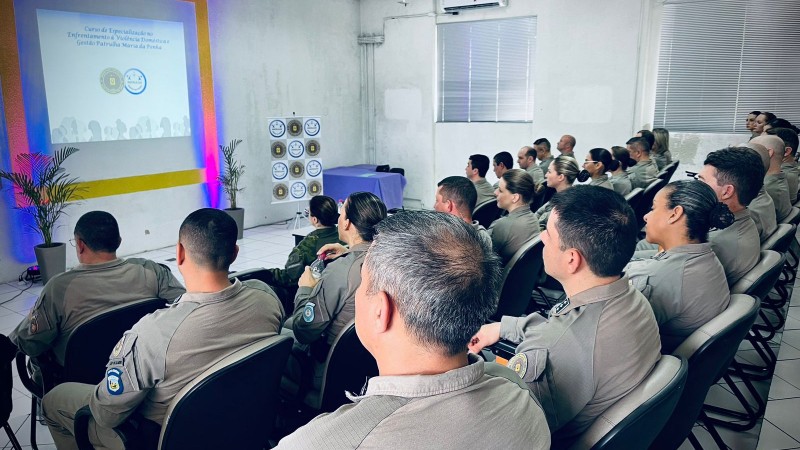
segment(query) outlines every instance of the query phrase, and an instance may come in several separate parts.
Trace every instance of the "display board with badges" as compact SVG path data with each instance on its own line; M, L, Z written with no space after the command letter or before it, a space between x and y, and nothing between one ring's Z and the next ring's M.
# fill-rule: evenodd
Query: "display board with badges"
M270 152L272 176L272 184L271 203L279 203L307 200L312 197L323 193L322 175L323 167L320 156L321 152L321 125L319 117L290 117L286 118L268 118L268 129L270 137Z

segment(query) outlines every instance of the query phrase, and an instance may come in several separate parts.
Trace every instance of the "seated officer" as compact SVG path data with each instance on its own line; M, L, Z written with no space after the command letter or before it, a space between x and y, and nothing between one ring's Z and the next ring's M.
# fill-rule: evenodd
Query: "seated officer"
M324 448L417 448L460 449L486 447L486 443L501 443L504 448L548 449L550 444L545 418L530 392L510 370L495 364L485 364L482 359L467 353L467 344L470 338L496 309L501 276L498 259L473 228L457 217L432 211L407 211L388 218L378 225L378 233L368 251L362 269L362 282L356 293L356 330L360 340L377 361L380 375L370 379L362 395L351 396L353 403L341 407L333 413L321 415L280 442L277 449Z
M471 218L477 199L477 193L474 185L468 178L456 176L451 176L439 181L435 198L434 210L455 215L463 219L467 223L472 225L483 239L491 246L491 238L487 230L479 223Z
M503 316L501 322L483 326L470 343L470 351L477 352L502 338L518 344L517 353L508 363L531 388L543 406L552 434L553 448L567 448L609 407L639 384L650 372L660 357L659 330L652 310L645 297L631 285L622 271L633 254L638 228L634 213L623 197L609 189L583 185L557 193L551 200L553 208L542 236L545 271L563 285L567 299L552 308L547 317L535 313L525 317Z
M750 203L747 207L751 217L755 224L760 237L760 241L763 242L777 229L777 220L775 204L771 196L767 192L763 184L756 197ZM762 145L751 142L740 146L749 148L755 151L761 157L765 172L770 168L770 158L768 149Z
M136 258L124 259L117 258L116 251L121 242L118 225L113 215L103 211L91 211L80 217L75 226L73 243L79 263L76 267L49 280L29 314L9 336L22 352L33 358L39 357L51 350L56 364L63 366L67 342L69 337L79 323L99 312L131 301L159 297L171 302L186 291L166 267L149 260ZM41 377L35 359L32 365L32 379L40 384Z
M491 201L495 201L494 190L492 186L485 178L489 168L489 159L486 155L475 154L470 156L465 171L466 176L474 185L476 189L478 198L476 204L479 205Z
M646 189L651 183L657 179L658 173L657 165L650 157L650 145L648 140L643 137L635 137L627 140L627 149L632 160L636 161L636 164L627 170L630 175L630 180L633 188L639 188Z
M64 383L49 392L43 399L44 415L58 449L77 449L73 434L73 415L85 405L89 404L93 417L89 425L89 438L96 448L121 448L121 443L112 428L119 425L135 412L160 426L171 401L180 390L219 359L253 342L277 334L283 319L283 308L273 292L265 283L254 280L229 282L227 270L238 254L236 222L229 216L218 209L204 208L191 213L181 225L177 247L177 264L186 282L187 292L169 307L143 317L133 328L124 334L112 351L104 380L96 386L78 383Z

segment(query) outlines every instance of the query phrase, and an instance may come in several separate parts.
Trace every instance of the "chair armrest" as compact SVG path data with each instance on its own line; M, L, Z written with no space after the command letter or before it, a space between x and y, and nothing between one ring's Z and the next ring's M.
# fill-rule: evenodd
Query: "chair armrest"
M18 352L15 359L16 365L20 380L23 385L30 393L38 398L42 398L44 394L42 387L36 384L29 376L27 364L27 357L23 352Z
M77 411L74 418L73 433L79 450L94 450L94 448L90 442L88 434L88 430L89 422L92 417L91 408L87 405Z
M516 349L517 345L510 341L502 339L495 344L489 347L489 350L494 354L498 356L507 360L511 359L516 353Z

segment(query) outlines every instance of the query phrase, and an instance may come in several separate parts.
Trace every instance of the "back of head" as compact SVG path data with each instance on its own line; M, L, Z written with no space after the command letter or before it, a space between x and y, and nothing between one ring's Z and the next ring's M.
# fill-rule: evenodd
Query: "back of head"
M339 215L337 205L333 198L323 195L319 195L311 198L309 202L309 214L317 218L322 226L331 226L336 225Z
M782 118L777 118L768 122L766 125L768 125L772 128L791 128L792 124L787 120Z
M763 115L765 119L764 118L764 123L766 124L776 119L777 117L776 115L770 112L762 112L758 115Z
M761 135L752 139L750 142L754 144L759 144L765 146L768 150L772 150L773 154L770 158L771 164L779 164L783 157L785 146L784 142L776 135Z
M796 155L797 153L799 141L797 132L790 128L776 127L778 128L773 128L767 131L768 134L777 136L783 141L786 147L790 147L792 150L792 155Z
M658 152L662 153L669 150L669 133L667 129L663 128L654 128L652 132L655 140L656 146L651 148L657 147Z
M745 147L730 147L709 153L703 164L716 168L716 178L720 185L732 184L736 190L739 203L743 206L747 206L757 195L762 186L766 171L758 154L752 149Z
M633 210L624 198L613 190L597 186L579 185L555 194L550 202L558 218L556 226L561 242L561 249L574 248L580 252L592 273L599 277L619 276L634 253L638 231L637 221Z
M501 271L498 257L470 225L451 215L429 211L404 211L389 217L378 226L378 233L366 256L364 266L370 274L367 289L369 293L384 291L394 303L416 345L450 356L465 353L469 340L496 310L501 280Z
M533 143L533 145L537 145L542 146L549 152L551 151L551 144L549 140L545 138L538 138L540 139L536 139Z
M74 233L80 240L94 252L105 253L115 253L121 243L121 239L118 224L114 217L110 213L103 211L90 211L79 218L75 226Z
M530 157L534 159L536 159L537 156L536 151L533 147L529 146L525 146L521 149L525 151L525 153L526 157Z
M508 152L504 151L496 154L493 158L495 164L498 165L502 164L507 169L513 169L513 156Z
M745 147L750 149L757 153L761 160L763 166L765 170L768 170L770 165L770 158L768 149L766 147L751 140L750 142L741 145L741 147Z
M604 172L611 170L613 160L611 154L607 149L601 148L594 148L589 151L592 160L598 162L602 163L604 168Z
M632 160L628 151L625 147L617 146L613 146L612 151L614 159L615 160L609 170L615 171L621 166L622 170L625 170L634 165L635 165L635 161Z
M345 213L348 219L356 228L362 240L369 243L373 240L376 225L387 216L387 212L385 204L374 194L367 192L357 192L350 195L345 206Z
M520 194L523 203L528 204L533 200L536 188L532 176L525 171L520 169L513 169L506 172L502 177L505 183L506 190L513 194Z
M555 158L551 164L551 165L557 174L564 175L568 183L572 184L575 180L580 172L580 166L575 158L562 155Z
M631 145L633 147L637 150L649 155L651 149L651 145L647 139L643 137L633 137L626 142L627 145Z
M484 155L478 154L474 154L469 157L473 169L477 169L479 177L485 177L489 169L490 165L490 161L488 157Z
M576 145L576 140L574 136L570 135L564 135L566 144L569 146L570 150L573 150Z
M438 183L439 193L444 200L449 200L453 202L458 210L463 214L471 215L477 203L477 191L474 184L470 180L465 177L457 176L451 176L444 179Z
M716 194L706 183L696 180L681 180L672 182L665 187L667 207L671 209L681 205L686 218L687 235L689 239L698 241L702 243L707 242L710 228L724 229L733 223L734 217L726 205L718 201Z
M181 225L179 232L179 241L186 250L189 259L197 266L212 272L227 272L235 258L238 229L235 221L226 213L220 210L211 208L202 208L188 215Z
M648 130L641 130L636 134L638 134L648 142L650 150L651 148L652 150L654 143L655 145L655 138L654 133Z

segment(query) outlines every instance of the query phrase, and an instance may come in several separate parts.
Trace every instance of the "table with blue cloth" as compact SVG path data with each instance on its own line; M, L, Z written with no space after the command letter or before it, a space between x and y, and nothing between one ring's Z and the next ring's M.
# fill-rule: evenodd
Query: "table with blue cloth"
M323 172L323 193L337 201L346 199L351 193L363 191L373 193L382 200L388 209L401 208L403 204L403 190L406 184L406 178L398 173L380 172L375 171L376 165L362 164L361 165L338 167L327 169Z

